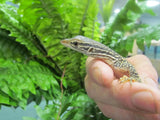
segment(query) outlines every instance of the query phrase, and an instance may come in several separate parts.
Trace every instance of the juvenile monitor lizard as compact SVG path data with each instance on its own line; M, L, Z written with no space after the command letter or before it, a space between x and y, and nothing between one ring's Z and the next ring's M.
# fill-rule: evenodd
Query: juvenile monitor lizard
M99 59L103 61L107 64L112 68L114 72L119 73L120 73L119 78L120 78L120 82L124 82L129 81L130 83L135 82L141 82L141 80L133 65L132 65L123 57L105 45L93 40L83 36L77 35L79 36L73 37L75 38L65 39L60 42L65 46L77 51L86 55L89 56Z

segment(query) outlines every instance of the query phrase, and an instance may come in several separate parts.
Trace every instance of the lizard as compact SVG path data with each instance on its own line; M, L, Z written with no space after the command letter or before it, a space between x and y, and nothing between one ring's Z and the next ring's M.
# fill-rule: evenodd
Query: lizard
M86 37L79 35L72 38L61 40L61 44L67 47L91 57L96 58L101 60L107 64L112 68L115 73L119 73L119 78L121 83L124 82L131 82L129 83L136 82L142 82L134 66L126 60L127 59L123 57L119 54L110 48L101 43Z

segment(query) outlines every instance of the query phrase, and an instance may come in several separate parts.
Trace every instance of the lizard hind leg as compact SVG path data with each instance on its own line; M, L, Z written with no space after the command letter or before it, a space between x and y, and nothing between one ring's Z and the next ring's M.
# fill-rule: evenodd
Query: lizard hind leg
M139 82L140 80L138 74L133 66L125 59L121 59L114 62L114 64L113 69L114 67L114 72L115 72L117 77L120 78L120 80L119 78L120 83L130 82L131 85L133 82Z

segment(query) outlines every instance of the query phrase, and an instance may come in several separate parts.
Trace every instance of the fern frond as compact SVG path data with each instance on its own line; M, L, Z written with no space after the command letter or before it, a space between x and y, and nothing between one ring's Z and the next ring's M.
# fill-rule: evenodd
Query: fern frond
M44 63L48 64L54 68L52 69L56 69L57 73L56 71L57 74L61 72L61 71L55 62L49 58L46 58L47 54L47 53L43 46L39 40L36 35L32 34L34 33L29 30L31 29L26 23L22 23L21 20L22 17L17 13L17 10L18 8L8 5L4 4L1 4L0 11L0 24L2 24L1 27L2 28L10 31L10 36L15 37L16 37L16 41L26 46L26 47L30 52L31 50L31 54L36 56L38 58L42 60L43 60Z
M27 99L29 98L30 94L36 95L38 94L37 92L42 90L47 92L48 91L52 91L54 89L55 91L53 92L59 91L59 86L52 74L52 72L47 68L34 61L30 61L30 62L25 64L23 63L19 63L9 60L0 59L0 91L4 93L8 96L9 101L11 101L12 102L7 104L10 105L25 107L27 103ZM42 98L42 94L41 92L41 96ZM0 103L0 104L4 104L2 103ZM35 90L37 89L38 91Z
M0 20L1 28L8 30L11 32L10 36L15 37L16 37L16 41L17 41L24 45L31 51L33 55L37 55L41 54L39 50L37 50L37 49L33 42L35 40L33 40L31 32L29 32L27 28L21 24L20 20L20 16L17 13L17 8L9 5L4 4L0 4Z
M9 33L3 29L0 29L0 39L1 37L0 44L0 58L9 59L11 59L18 60L18 61L22 59L24 60L30 56L30 52L28 51L24 45L22 45L14 40L16 39L7 35L9 34Z
M60 40L68 37L66 26L62 17L64 15L62 5L61 6L62 0L56 1L58 0L46 0L48 1L42 0L30 0L29 2L24 0L21 0L21 4L20 7L19 12L23 17L22 16L22 21L30 25L33 32L38 38L45 48L47 52L47 56L51 56L55 61L57 61L56 57L61 54L61 49L64 47L60 44Z
M107 1L103 0L102 1L102 10L100 10L101 16L102 14L103 22L106 23L111 15L113 6L115 2L115 0L110 1L106 0Z
M83 33L82 29L85 23L84 23L86 19L87 15L88 8L90 3L90 0L84 0L86 1L78 0L76 1L72 0L72 7L73 5L72 11L68 14L70 19L69 20L70 23L73 23L71 24L69 24L69 31L73 34L71 35L76 35L80 34L78 35L83 35Z
M84 35L95 40L99 40L100 35L99 28L99 23L95 21L97 20L98 8L97 0L90 0L89 3L87 13L86 18L84 22L84 26L82 30L84 31Z

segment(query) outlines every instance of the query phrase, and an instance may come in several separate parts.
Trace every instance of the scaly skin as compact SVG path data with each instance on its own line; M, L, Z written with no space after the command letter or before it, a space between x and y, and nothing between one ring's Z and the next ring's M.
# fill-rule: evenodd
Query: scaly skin
M80 36L80 35L73 38L62 40L61 43L65 46L77 51L86 55L89 56L103 60L106 63L111 66L111 67L114 71L115 72L120 73L120 81L123 82L127 81L131 82L138 81L136 82L141 82L141 80L138 74L133 66L123 57L108 47L98 42L83 36Z

